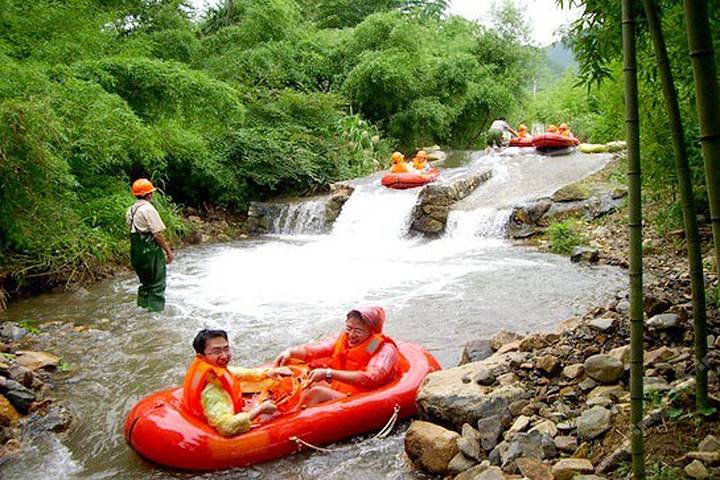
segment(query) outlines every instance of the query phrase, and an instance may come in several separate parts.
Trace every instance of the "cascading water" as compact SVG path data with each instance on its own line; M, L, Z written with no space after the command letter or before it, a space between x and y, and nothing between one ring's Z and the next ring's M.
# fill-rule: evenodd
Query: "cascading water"
M286 235L295 234L320 234L326 232L325 215L327 203L326 199L311 200L289 203L283 207L280 213L273 222L273 233Z
M420 343L430 350L446 368L455 365L466 340L487 336L502 328L524 331L552 328L556 323L615 293L624 283L624 276L616 269L580 267L561 257L517 247L502 239L502 227L514 202L528 199L558 183L576 180L602 165L602 157L524 158L476 157L478 166L495 165L495 176L451 214L447 235L431 241L406 236L408 221L419 191L390 191L379 186L377 177L355 182L355 190L329 233L314 234L313 219L323 217L318 204L299 204L278 227L278 234L219 245L203 245L180 250L168 271L167 309L161 314L148 314L135 307L136 278L129 273L91 287L83 294L44 295L12 305L0 318L16 321L34 319L43 330L59 320L82 327L39 338L34 348L60 353L72 372L57 381L56 393L80 418L74 430L59 441L33 441L21 454L0 465L0 477L13 480L39 477L97 479L297 479L377 478L412 479L416 475L402 458L402 429L387 439L356 444L354 440L342 443L337 451L305 453L250 468L200 475L164 471L141 460L125 443L121 430L127 412L140 397L179 382L194 354L189 343L199 328L221 327L229 331L234 364L250 366L270 360L286 347L341 331L347 310L362 304L381 304L389 314L385 332L399 340ZM443 172L444 177L463 174L460 169Z

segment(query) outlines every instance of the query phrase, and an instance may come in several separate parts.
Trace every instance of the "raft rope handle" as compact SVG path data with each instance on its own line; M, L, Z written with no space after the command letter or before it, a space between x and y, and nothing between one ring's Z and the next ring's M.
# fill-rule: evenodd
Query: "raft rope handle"
M367 440L383 439L387 437L392 431L399 417L400 408L399 404L395 404L393 412L385 426L374 436ZM302 445L312 449L323 452L331 452L347 448L349 447L327 448L317 446L305 441L297 436L289 437L289 440L294 442L298 445L298 451ZM351 446L355 447L357 444Z

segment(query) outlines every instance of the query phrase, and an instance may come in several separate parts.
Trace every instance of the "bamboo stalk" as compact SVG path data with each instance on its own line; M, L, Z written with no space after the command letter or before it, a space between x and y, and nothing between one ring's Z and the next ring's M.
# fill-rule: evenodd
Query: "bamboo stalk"
M641 176L639 130L638 96L635 33L635 16L633 0L623 0L622 9L622 31L624 55L625 100L628 171L627 170L630 250L629 263L630 293L631 347L631 420L630 424L631 434L632 469L635 480L645 480L645 473L643 415L643 310L642 245Z
M708 17L707 2L702 0L684 0L684 7L687 26L688 41L696 90L696 102L698 113L709 203L715 249L717 276L720 281L720 104L712 39ZM700 370L702 375L697 378L696 406L703 412L709 405L707 390L707 326L695 324L695 354L696 370Z
M680 110L663 32L655 0L643 0L643 5L653 43L671 128L679 191L683 211L692 294L693 317L695 336L695 351L707 352L707 317L701 246L695 209L691 172L689 166ZM701 409L707 407L708 396L707 385L707 370L696 355L695 366L696 388L696 408Z

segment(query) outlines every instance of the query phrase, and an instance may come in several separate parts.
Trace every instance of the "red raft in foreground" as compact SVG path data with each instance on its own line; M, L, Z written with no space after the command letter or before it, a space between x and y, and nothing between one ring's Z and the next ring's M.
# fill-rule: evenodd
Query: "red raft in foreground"
M565 136L553 133L543 133L545 134L540 134L533 137L533 146L539 150L552 149L557 149L571 147L573 147L580 144L578 138Z
M426 173L389 173L382 178L381 183L384 187L395 189L407 189L421 186L434 181L439 177L439 170L433 169Z
M266 423L256 425L248 432L232 437L223 437L203 421L182 410L182 387L160 391L140 401L129 413L124 430L126 440L138 453L147 459L168 467L191 470L211 470L245 466L277 458L297 451L300 447L295 438L317 445L324 445L358 434L382 428L394 413L395 406L399 407L399 419L416 414L416 391L427 374L440 368L436 360L420 346L406 343L399 345L400 352L407 361L408 367L398 379L379 389L274 418Z

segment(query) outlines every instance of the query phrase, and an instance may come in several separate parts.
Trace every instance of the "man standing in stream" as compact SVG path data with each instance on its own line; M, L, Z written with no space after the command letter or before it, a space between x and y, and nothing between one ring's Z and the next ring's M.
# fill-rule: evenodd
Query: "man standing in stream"
M131 263L141 283L138 289L137 305L154 312L162 311L165 305L166 265L173 261L173 253L167 241L162 233L166 228L156 209L151 202L153 193L156 189L148 179L142 178L135 181L132 186L132 193L137 199L135 203L129 207L126 216L126 222L130 232L131 242Z

